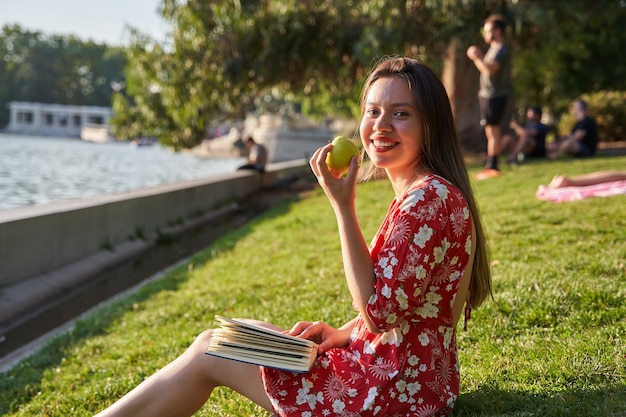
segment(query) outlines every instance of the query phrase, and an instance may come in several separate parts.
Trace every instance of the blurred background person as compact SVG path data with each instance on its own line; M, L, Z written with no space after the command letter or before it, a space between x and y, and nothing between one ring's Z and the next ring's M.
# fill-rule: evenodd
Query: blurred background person
M499 176L501 174L498 165L498 158L502 151L501 140L501 122L511 95L511 53L505 42L505 36L506 22L503 16L495 14L488 17L484 22L482 33L484 41L490 46L485 55L480 48L474 45L470 46L467 51L467 55L473 62L480 73L479 102L481 117L481 124L484 128L487 139L487 160L484 169L475 176L480 180Z
M516 120L512 120L509 126L513 130L514 134L506 134L502 136L502 148L504 152L510 152L506 162L510 164L523 161L526 157L543 158L547 156L546 141L546 137L549 127L541 122L542 114L542 110L540 106L534 106L528 108L526 112L526 121L523 127Z
M265 146L256 142L250 135L246 140L245 144L249 151L248 155L248 159L246 163L238 168L238 170L256 170L260 172L264 172L268 157L268 153Z
M555 159L563 155L567 155L579 158L594 156L597 148L598 138L596 121L587 114L587 103L583 100L579 98L573 101L570 110L577 122L569 135L558 139L548 146L548 155L551 159Z

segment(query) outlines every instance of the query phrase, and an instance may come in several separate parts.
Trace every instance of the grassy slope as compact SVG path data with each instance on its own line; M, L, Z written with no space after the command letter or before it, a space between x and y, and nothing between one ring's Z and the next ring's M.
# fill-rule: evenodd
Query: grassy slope
M602 169L626 169L626 156L575 161L530 163L514 169L503 177L474 184L492 249L495 299L474 313L467 332L458 332L463 384L455 415L508 416L625 416L626 410L626 196L590 199L572 203L554 204L535 199L535 189L557 173L575 174ZM320 319L338 326L353 315L342 275L340 251L334 218L326 198L318 190L298 201L286 201L257 221L230 234L174 270L163 279L79 322L74 332L53 341L48 347L0 377L0 414L14 416L89 416L126 392L144 378L177 356L193 339L194 335L212 324L214 314L262 319L286 327L300 319ZM366 237L373 236L393 194L385 181L359 185L358 210ZM221 388L197 416L239 416L268 415L237 395Z

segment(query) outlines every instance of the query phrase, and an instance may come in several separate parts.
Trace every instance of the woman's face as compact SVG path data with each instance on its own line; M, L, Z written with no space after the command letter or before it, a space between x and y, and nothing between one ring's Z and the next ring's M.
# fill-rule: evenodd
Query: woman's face
M378 167L386 170L389 175L414 175L419 158L422 139L422 128L420 118L411 93L409 89L407 80L399 77L385 77L379 79L372 84L365 98L363 114L360 125L360 134L363 146L373 164Z

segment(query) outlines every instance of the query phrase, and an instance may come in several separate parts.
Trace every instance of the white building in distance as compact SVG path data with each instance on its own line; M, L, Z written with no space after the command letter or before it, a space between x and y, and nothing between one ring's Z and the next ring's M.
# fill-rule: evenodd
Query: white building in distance
M31 102L14 102L8 104L10 112L10 122L6 130L8 133L65 137L80 137L84 128L99 128L108 130L109 121L113 114L112 109L108 107L94 106L81 106L37 103Z

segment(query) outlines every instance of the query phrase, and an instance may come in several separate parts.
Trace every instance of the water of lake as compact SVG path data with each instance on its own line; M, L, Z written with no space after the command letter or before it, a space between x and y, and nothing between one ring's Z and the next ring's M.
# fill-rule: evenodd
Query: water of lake
M58 138L0 134L0 210L86 197L143 188L186 180L201 178L234 171L244 160L240 158L201 158L182 153L175 153L158 145L141 147L133 147L127 143L109 143L99 144L87 142L74 138Z

